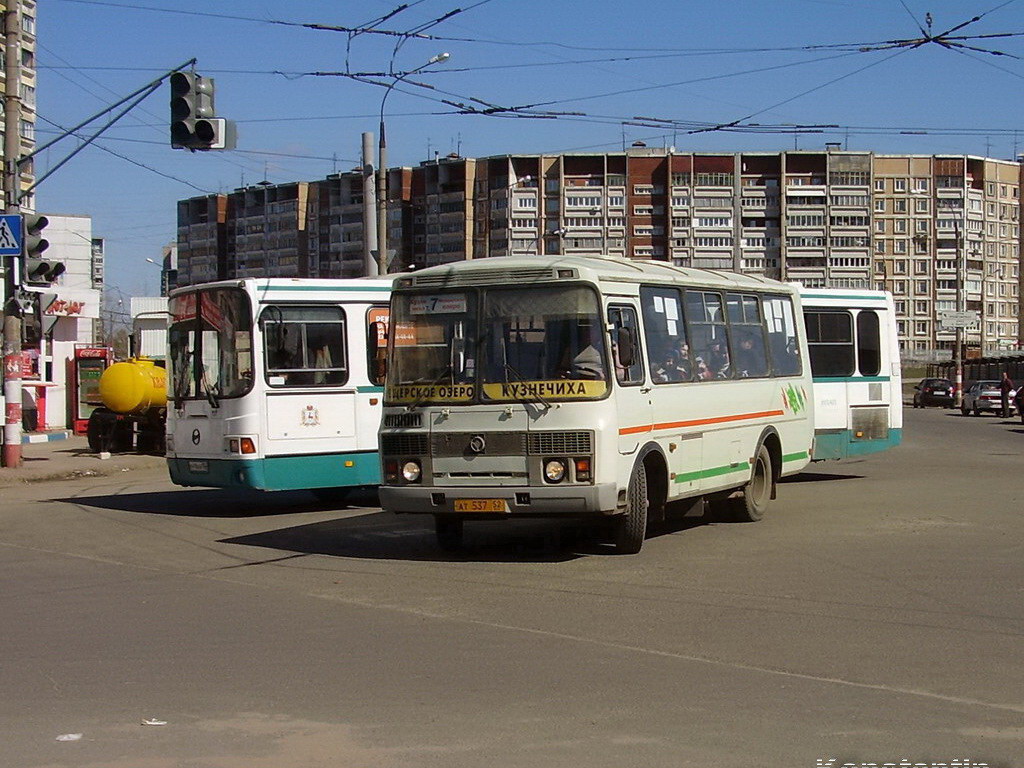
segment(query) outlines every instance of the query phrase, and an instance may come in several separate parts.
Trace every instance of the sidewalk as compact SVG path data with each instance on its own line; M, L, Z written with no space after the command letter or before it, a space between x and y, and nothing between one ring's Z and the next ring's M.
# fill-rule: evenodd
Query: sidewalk
M22 445L22 466L18 468L0 468L0 489L24 483L66 480L82 477L111 475L136 469L165 467L165 459L161 456L129 454L114 454L107 460L100 459L99 455L90 451L85 436L73 436L63 439Z

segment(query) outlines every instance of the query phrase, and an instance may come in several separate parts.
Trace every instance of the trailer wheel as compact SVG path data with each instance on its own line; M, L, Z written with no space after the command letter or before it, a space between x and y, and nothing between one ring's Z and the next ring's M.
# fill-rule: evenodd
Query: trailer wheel
M107 450L111 450L111 445L114 426L116 422L116 415L105 407L98 407L90 414L87 425L87 438L89 449L96 453Z

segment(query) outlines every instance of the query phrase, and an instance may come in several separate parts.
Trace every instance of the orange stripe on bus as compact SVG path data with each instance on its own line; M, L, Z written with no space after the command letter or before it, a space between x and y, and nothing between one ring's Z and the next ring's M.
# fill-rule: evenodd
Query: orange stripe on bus
M619 429L619 435L627 435L653 431L731 422L761 418L775 417L785 415L782 410L760 412L675 422L656 423L651 425L636 426Z

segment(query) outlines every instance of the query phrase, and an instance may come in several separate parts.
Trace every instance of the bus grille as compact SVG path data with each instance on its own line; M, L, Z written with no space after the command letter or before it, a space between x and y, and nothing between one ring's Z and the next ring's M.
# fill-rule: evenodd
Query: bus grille
M434 287L479 284L507 283L511 282L516 283L551 280L555 279L555 271L551 268L534 268L516 269L490 269L470 270L460 273L445 273L437 275L412 276L416 287Z
M530 454L536 455L563 454L591 454L593 450L593 433L585 431L577 431L573 432L529 432L528 450Z
M431 440L431 452L434 457L459 457L478 452L471 449L470 444L474 437L482 440L483 449L479 454L489 456L522 456L526 450L526 433L522 432L453 432L449 433L433 433Z
M417 428L421 426L422 422L422 416L419 412L407 413L386 414L384 418L384 427L413 428Z
M427 434L387 434L381 436L381 451L383 455L400 455L405 456L426 455L428 451L428 438Z

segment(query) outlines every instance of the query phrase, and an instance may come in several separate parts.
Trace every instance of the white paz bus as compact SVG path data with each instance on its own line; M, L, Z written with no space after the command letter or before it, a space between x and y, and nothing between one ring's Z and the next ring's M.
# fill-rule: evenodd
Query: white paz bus
M780 477L798 472L809 463L813 432L810 368L797 288L768 279L612 258L499 257L431 268L397 278L393 295L386 389L380 440L383 481L380 503L391 512L433 514L440 546L451 549L461 543L464 520L572 516L614 522L618 552L639 552L649 519L662 517L668 502L703 496L736 519L760 519Z
M241 487L268 490L308 489L335 500L353 487L378 485L380 479L376 445L383 392L383 358L391 279L314 280L249 278L181 288L171 293L168 353L167 461L172 481L183 486Z

